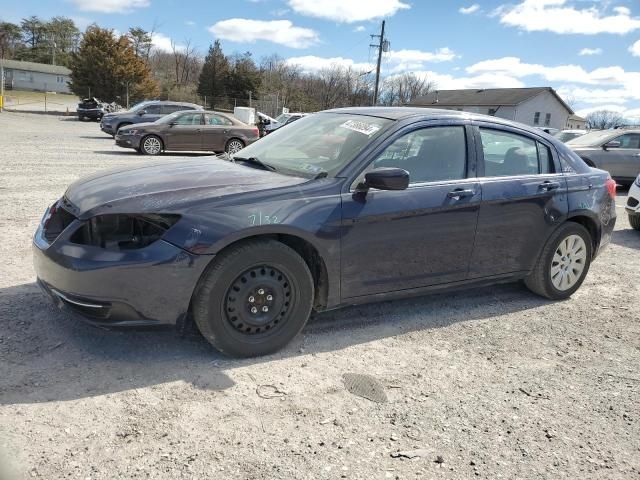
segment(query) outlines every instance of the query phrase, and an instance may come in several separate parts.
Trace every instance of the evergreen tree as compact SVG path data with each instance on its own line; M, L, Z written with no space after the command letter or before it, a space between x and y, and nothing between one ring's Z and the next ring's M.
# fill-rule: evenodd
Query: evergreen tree
M199 79L197 91L198 95L202 97L207 97L211 105L211 108L215 108L215 97L225 95L229 70L229 61L222 51L220 42L217 40L210 47L204 62Z
M158 84L152 79L150 71L144 61L137 56L129 38L124 35L118 38L113 35L113 31L93 25L86 30L77 52L72 55L70 68L72 69L70 88L78 96L87 96L91 91L91 95L108 102L117 101L123 105L126 101L126 95L128 90L130 103L146 99L156 98L159 94Z
M241 55L235 55L232 59L231 67L226 80L227 94L233 97L240 98L248 98L251 91L255 99L257 92L260 87L261 81L260 73L256 65L253 60L250 52L246 52Z

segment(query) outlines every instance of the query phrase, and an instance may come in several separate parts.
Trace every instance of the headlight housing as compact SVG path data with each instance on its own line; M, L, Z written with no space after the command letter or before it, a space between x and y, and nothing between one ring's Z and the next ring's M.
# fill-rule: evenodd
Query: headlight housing
M171 214L108 214L96 216L90 219L74 232L70 239L72 243L93 246L114 251L131 250L143 248L150 245L158 240L179 220L180 216Z

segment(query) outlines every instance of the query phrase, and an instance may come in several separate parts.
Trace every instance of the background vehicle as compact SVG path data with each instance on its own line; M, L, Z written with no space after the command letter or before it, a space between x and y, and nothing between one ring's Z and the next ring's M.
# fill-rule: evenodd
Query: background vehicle
M164 116L178 111L193 110L202 110L202 107L192 103L165 101L145 101L136 105L129 110L113 113L105 114L102 118L100 126L102 131L114 136L121 127L128 125L140 123L153 122Z
M106 108L105 104L94 97L84 99L78 104L77 111L78 119L82 121L86 118L94 120L100 120L106 112Z
M102 325L144 325L181 322L192 317L205 337L221 351L238 356L262 355L283 347L302 329L312 311L455 288L521 280L533 291L550 299L566 299L581 286L591 262L610 240L615 221L615 183L606 172L589 167L563 144L533 128L498 118L454 111L401 107L336 109L312 115L249 145L229 162L217 159L165 162L106 172L76 181L46 213L34 239L34 262L39 282L59 305L65 306Z
M139 152L149 155L156 155L164 151L206 151L235 153L259 138L258 127L247 125L232 116L212 111L183 111L168 115L152 123L144 123L121 127L115 137L116 145L127 148L133 148Z
M265 135L272 132L301 118L308 115L304 113L284 113L280 115L274 120L271 120L268 125L264 126Z
M553 136L562 142L566 143L568 141L588 133L586 130L572 129L574 130L564 130L554 133Z
M629 221L632 227L637 230L640 230L640 175L638 175L634 182L631 186L628 193L627 202L625 208L629 218Z
M629 186L640 172L640 129L634 130L621 130L617 129L592 132L569 141L566 144L585 161L588 165L608 171L617 182Z

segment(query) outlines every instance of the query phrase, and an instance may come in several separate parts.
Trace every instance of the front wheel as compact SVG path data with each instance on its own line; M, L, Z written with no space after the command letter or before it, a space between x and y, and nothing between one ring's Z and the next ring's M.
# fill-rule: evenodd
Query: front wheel
M162 142L160 138L154 135L150 135L142 138L140 149L144 155L152 155L152 156L160 154L163 148Z
M194 295L193 311L196 324L205 338L220 351L231 356L248 357L269 354L282 348L300 332L310 316L314 294L314 283L307 264L292 248L273 240L257 240L246 242L231 248L218 257L203 276Z
M241 150L245 147L244 143L241 140L234 138L228 141L225 147L225 152L229 154L234 154Z
M552 235L545 246L536 265L531 273L525 280L527 287L535 293L553 300L561 300L570 297L581 285L588 272L592 256L592 240L590 234L582 225L572 222L567 222L559 227Z
M640 214L629 214L628 216L631 227L636 230L640 230Z

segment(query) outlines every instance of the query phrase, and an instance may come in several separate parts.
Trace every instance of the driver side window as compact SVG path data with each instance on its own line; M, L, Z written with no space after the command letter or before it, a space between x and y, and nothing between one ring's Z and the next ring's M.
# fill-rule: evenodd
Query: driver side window
M174 122L174 124L179 125L201 125L201 113L191 113L189 114L185 114L178 117Z
M397 139L390 145L375 159L367 170L375 168L390 167L401 168L409 172L410 184L454 180L466 178L467 152L465 130L463 126L442 126L425 128L413 131Z

